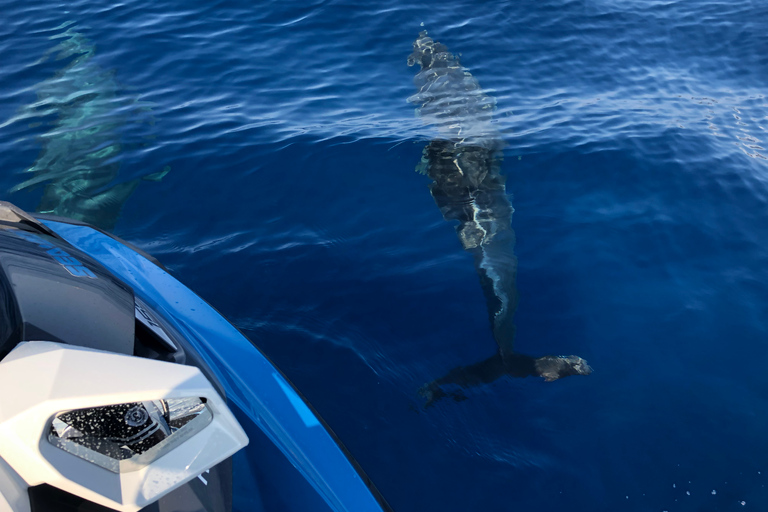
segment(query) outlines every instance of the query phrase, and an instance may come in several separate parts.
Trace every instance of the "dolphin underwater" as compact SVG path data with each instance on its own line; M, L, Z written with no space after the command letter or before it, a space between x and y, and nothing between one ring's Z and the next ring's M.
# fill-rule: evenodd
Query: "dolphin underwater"
M443 386L468 387L492 382L504 375L515 377L540 376L549 382L570 375L588 375L593 371L586 361L578 356L544 356L536 358L514 351L515 327L514 316L518 303L518 293L516 287L517 259L514 253L515 235L511 225L514 210L505 189L506 177L500 173L504 142L493 121L496 100L484 92L475 78L444 45L434 40L423 30L413 44L413 52L408 59L409 67L419 63L420 69L413 80L419 91L407 100L417 105L417 111L424 122L437 128L437 136L425 147L417 170L431 179L430 192L445 220L456 223L456 232L464 250L471 252L486 301L493 336L498 346L498 352L489 358L474 364L455 368L442 377L424 385L419 392L427 400L426 407L448 395ZM458 400L463 398L459 390L450 394Z
M121 136L131 115L138 111L135 99L122 94L112 72L104 70L92 60L96 49L83 35L71 28L50 38L62 40L59 44L47 52L42 61L51 53L57 53L56 60L69 59L67 65L50 78L35 85L37 101L24 109L13 121L56 116L51 128L41 136L42 149L34 164L24 172L33 176L12 188L11 193L45 183L45 188L36 212L58 215L82 221L107 230L113 230L123 206L142 180L159 181L171 168L130 181L115 183L120 169Z

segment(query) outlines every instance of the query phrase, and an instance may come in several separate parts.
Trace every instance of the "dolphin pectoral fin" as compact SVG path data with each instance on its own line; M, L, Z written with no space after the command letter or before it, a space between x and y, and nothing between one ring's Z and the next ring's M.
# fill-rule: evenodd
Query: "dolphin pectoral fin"
M418 173L424 175L428 175L430 164L430 145L426 145L422 150L422 154L421 158L419 162L416 166L414 170Z
M141 178L144 181L148 181L159 182L170 172L171 168L170 166L166 165L163 170L158 172L146 175Z
M9 189L9 193L14 193L34 186L44 182L47 180L51 179L51 175L47 172L46 168L42 170L31 168L23 172L36 172L37 174L33 177L23 182L16 185Z

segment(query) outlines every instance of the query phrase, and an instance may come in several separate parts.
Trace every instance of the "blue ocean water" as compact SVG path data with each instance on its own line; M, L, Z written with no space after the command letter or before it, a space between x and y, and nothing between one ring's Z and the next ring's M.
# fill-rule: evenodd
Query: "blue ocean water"
M537 2L396 2L386 6L340 2L111 2L1 2L5 21L0 27L0 197L29 210L45 209L50 184L69 185L88 170L95 211L113 213L115 233L151 253L249 336L290 378L326 420L396 511L444 510L699 511L764 510L768 507L768 408L768 98L768 3L753 1L546 0ZM428 192L429 178L413 172L435 130L413 114L414 70L405 64L415 38L424 29L454 52L496 103L494 121L506 144L502 166L514 212L518 273L517 350L531 355L578 354L590 362L594 373L554 381L504 378L464 390L465 401L443 400L426 409L418 389L455 367L481 361L497 351L475 267Z

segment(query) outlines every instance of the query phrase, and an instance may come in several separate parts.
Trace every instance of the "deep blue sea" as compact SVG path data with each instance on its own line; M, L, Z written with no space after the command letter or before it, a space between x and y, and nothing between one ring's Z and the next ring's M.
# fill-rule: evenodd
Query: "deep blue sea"
M560 0L492 2L454 0L375 3L246 1L183 2L176 0L29 2L0 0L0 197L30 211L49 208L40 200L51 183L70 183L85 169L97 168L100 182L89 190L114 198L99 203L113 232L156 256L177 277L223 313L268 355L309 399L397 512L450 511L768 511L768 89L768 3L756 0ZM436 130L417 116L407 98L417 92L406 60L421 29L462 58L461 62L496 103L493 121L505 143L502 170L514 211L519 301L515 349L534 356L576 354L588 360L595 372L547 383L541 378L504 378L463 390L466 401L442 400L427 409L418 389L452 369L485 360L497 351L475 265L430 195L429 178L414 171ZM131 190L116 200L114 185Z

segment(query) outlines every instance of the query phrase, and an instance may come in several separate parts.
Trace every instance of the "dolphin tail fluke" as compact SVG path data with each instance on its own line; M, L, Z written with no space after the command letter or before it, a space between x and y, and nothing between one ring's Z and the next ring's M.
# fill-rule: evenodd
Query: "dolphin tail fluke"
M569 356L545 356L535 359L535 366L536 374L544 378L546 382L551 382L567 376L576 375L590 375L593 370L586 360L578 356L573 355Z

